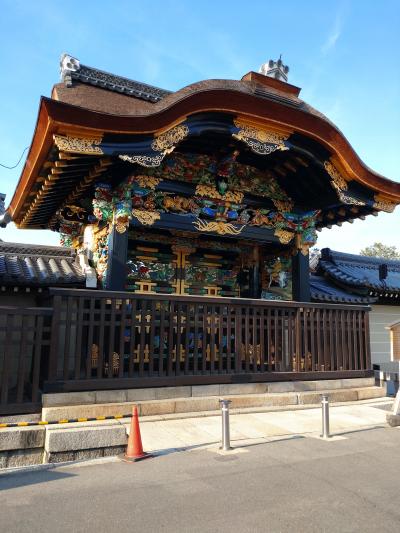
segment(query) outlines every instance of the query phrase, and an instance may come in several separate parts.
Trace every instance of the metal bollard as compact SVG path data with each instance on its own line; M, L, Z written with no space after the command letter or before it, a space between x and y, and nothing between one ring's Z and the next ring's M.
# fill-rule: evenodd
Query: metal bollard
M329 401L328 394L323 394L321 395L322 417L322 433L321 437L325 439L326 439L330 438L329 427Z
M222 422L222 446L219 448L224 451L228 451L232 449L230 445L230 440L229 417L229 404L232 402L229 400L221 399L220 402L221 406Z

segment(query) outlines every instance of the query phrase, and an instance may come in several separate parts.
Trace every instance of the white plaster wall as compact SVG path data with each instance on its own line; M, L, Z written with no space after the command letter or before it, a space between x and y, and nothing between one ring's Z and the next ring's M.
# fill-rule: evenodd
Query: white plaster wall
M376 364L385 363L391 361L390 331L384 328L388 325L400 319L400 306L380 305L373 305L369 316L370 320L371 357L372 364Z

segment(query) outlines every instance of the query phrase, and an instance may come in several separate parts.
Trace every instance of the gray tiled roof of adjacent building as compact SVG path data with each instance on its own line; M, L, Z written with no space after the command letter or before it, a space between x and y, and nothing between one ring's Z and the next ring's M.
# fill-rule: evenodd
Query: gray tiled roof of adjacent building
M339 252L326 248L321 251L321 255L317 270L319 274L323 274L350 291L353 289L364 289L375 295L383 296L400 294L400 260L390 260L383 258L370 257ZM383 264L387 265L387 278L382 281L379 277L379 267Z
M378 299L366 295L362 295L351 293L351 292L337 286L329 280L322 276L310 275L310 283L311 297L312 301L331 303L339 303L368 305L375 302Z
M37 286L41 287L52 286L85 286L85 275L76 259L76 255L74 249L54 246L47 246L0 242L0 285L5 286L28 286L33 287Z

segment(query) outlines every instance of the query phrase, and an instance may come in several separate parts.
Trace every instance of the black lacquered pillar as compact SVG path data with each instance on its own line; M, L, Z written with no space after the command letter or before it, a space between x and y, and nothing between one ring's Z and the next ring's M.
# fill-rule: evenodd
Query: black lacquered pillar
M311 298L310 289L309 258L309 254L305 255L298 249L292 259L292 292L294 301L305 302L310 302Z
M106 290L119 291L125 290L126 280L127 246L128 248L128 231L119 234L114 225L109 239L108 254L108 263L106 279Z
M259 299L261 295L261 289L260 266L260 261L259 246L255 244L253 251L252 265L249 269L249 298Z

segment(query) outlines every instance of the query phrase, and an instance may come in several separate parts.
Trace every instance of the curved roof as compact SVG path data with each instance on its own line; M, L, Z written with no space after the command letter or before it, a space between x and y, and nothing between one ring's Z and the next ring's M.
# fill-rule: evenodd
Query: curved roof
M105 136L119 135L136 136L150 135L154 137L197 114L211 112L230 115L258 127L285 133L290 140L297 135L305 136L318 144L337 170L344 176L346 182L351 181L365 187L375 195L374 209L381 209L377 204L386 205L400 204L400 184L389 180L367 167L360 159L342 133L324 116L299 98L300 89L286 83L252 72L238 80L207 80L192 84L173 93L149 86L121 78L117 81L110 75L97 83L95 73L90 74L90 67L85 67L84 76L71 74L72 83L55 85L52 99L42 98L36 127L30 150L16 190L8 209L14 220L19 224L29 202L29 195L34 196L38 190L39 174L45 167L49 154L54 148L54 135L80 136L91 139L101 139ZM40 193L44 197L46 193L45 187Z

